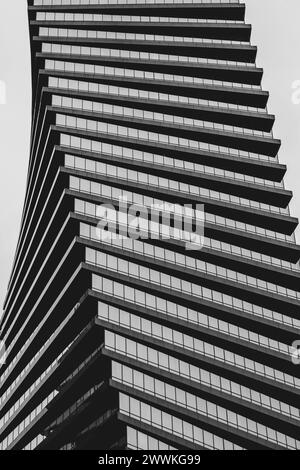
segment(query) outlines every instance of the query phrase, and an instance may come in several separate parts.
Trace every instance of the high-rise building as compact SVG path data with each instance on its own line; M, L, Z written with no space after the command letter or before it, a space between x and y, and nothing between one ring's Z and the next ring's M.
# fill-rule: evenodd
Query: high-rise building
M29 0L33 95L31 149L25 202L19 239L1 323L1 338L6 344L6 362L0 370L0 440L2 449L300 449L300 420L299 401L300 369L293 357L293 344L300 332L299 248L294 234L298 221L288 212L292 193L285 189L283 179L287 168L278 159L280 143L271 133L275 118L267 111L268 93L261 86L263 71L255 65L257 49L250 42L251 26L245 23L245 5L234 0ZM197 231L194 246L188 246L189 236L195 229L200 206L204 205L204 237ZM191 224L180 226L180 207L188 207L186 220ZM126 236L128 206L132 232Z

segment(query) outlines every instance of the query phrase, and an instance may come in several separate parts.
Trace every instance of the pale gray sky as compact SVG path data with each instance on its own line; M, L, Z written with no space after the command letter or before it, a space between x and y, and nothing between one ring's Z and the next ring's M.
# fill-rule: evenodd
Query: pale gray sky
M0 80L5 81L7 88L7 105L0 105L0 212L2 217L0 225L0 303L3 301L11 268L18 235L25 189L29 151L31 90L30 85L30 62L27 17L27 0L11 0L6 2L0 1ZM300 217L300 187L299 182L300 162L298 152L300 145L300 106L292 103L292 84L300 78L300 56L298 52L300 44L300 30L299 26L300 10L300 0L245 0L247 7L247 21L253 25L252 43L259 47L257 64L265 69L263 87L270 91L269 112L276 114L275 136L283 141L280 156L281 162L288 164L288 172L286 178L286 187L294 191L294 199L291 205L292 215Z

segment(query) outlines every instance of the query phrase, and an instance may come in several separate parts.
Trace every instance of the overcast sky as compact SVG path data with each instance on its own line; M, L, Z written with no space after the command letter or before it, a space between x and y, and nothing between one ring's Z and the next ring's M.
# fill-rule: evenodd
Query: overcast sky
M2 217L0 227L0 302L3 302L17 242L24 196L29 152L31 91L30 84L30 60L27 21L27 0L0 1L0 81L6 82L7 94L7 105L0 105L0 209ZM280 160L288 165L288 172L286 178L286 187L294 192L294 198L291 207L292 215L300 217L300 187L299 182L300 160L299 152L300 144L300 106L292 103L293 84L298 80L300 85L300 30L299 26L300 10L300 0L246 0L247 10L247 21L253 25L252 43L259 47L257 65L265 69L263 84L264 88L270 91L269 112L276 114L275 137L282 139L282 147L280 153Z

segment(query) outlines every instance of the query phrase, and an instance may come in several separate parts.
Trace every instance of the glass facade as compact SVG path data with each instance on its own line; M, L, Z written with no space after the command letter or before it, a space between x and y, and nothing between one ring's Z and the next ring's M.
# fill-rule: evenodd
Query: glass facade
M32 61L33 98L31 151L22 223L1 324L1 340L5 341L7 361L0 368L0 449L52 450L101 449L166 450L187 449L248 450L300 450L299 368L292 362L293 343L300 333L300 249L294 236L298 221L288 210L292 194L284 186L285 167L279 159L280 142L273 134L274 116L268 112L268 93L261 85L263 71L256 64L256 47L251 44L251 26L245 23L245 5L235 0L28 0Z

